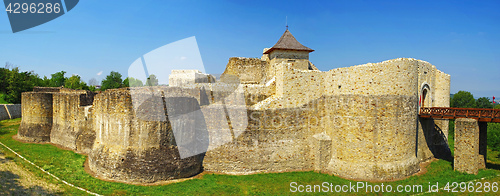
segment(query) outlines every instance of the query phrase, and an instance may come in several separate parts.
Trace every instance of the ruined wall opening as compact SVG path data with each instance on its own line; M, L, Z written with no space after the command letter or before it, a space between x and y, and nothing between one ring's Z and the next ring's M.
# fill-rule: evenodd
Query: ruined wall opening
M419 100L419 108L426 107L431 107L431 104L429 100L430 89L429 85L425 83L422 87L421 90L421 94Z
M422 100L421 107L425 107L425 102L428 90L427 89L423 89L422 96Z

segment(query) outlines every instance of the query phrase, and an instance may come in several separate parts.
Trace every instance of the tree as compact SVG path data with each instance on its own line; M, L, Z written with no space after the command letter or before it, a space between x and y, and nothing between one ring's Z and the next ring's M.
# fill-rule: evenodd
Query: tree
M471 93L466 91L459 91L458 93L454 94L452 99L451 100L451 104L450 102L451 107L458 108L476 108L476 101Z
M476 104L477 108L491 108L489 109L493 108L493 106L489 99L490 98L485 97L481 97L477 99Z
M494 150L499 151L500 149L500 123L488 123L487 128L487 143L488 147Z
M82 81L80 76L78 75L74 75L72 76L66 80L64 85L66 88L77 89L83 90L87 90L89 89L86 83Z
M14 67L8 63L4 68L0 68L0 96L3 102L12 103L21 103L21 92L32 91L34 86L43 86L44 82L39 76L32 71L26 72L20 72L18 67Z
M65 77L64 76L66 72L65 71L62 71L51 74L50 84L48 84L52 87L58 87L63 86L67 78Z
M99 84L97 80L95 78L91 78L88 82L88 85L91 86L97 86Z
M103 90L117 88L123 87L122 75L121 74L117 72L111 71L111 72L107 77L106 75L106 79L101 82L101 90Z
M141 80L131 77L126 78L128 79L129 87L139 87L144 86L143 82Z
M88 86L88 90L93 91L91 92L95 92L97 90L96 87L97 86Z
M149 86L156 86L158 85L158 81L157 77L153 74L152 74L147 78L146 85Z
M129 82L129 78L125 78L123 81L123 82L122 86L125 87L130 87Z

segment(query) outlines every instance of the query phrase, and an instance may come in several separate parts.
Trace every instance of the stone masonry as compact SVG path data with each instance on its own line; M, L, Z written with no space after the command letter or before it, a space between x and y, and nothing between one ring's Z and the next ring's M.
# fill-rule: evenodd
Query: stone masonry
M363 180L392 180L407 177L419 171L419 162L448 153L446 149L447 121L429 121L417 118L419 107L449 107L449 88L450 76L438 70L431 63L411 58L401 58L385 61L323 71L319 71L309 60L309 54L313 50L300 44L287 30L274 46L264 50L262 58L230 58L226 68L219 81L209 75L193 70L174 70L170 76L171 86L139 87L108 90L97 94L58 88L35 89L22 95L23 118L18 137L29 141L53 143L89 155L89 167L94 174L102 178L124 182L148 183L192 176L203 170L213 172L232 174L247 174L267 172L306 171L313 170L328 173L345 178Z
M480 135L477 120L473 119L465 118L460 118L455 120L455 146L454 153L455 151L454 162L454 169L458 171L467 173L472 174L477 174L480 167L481 159L479 153L479 139Z

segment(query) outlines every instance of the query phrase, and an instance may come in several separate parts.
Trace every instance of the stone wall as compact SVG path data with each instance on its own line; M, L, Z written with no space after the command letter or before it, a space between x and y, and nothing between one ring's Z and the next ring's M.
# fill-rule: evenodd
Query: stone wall
M302 51L286 50L276 49L269 54L269 59L273 60L274 59L304 59L308 60L309 58L309 51Z
M305 171L313 169L313 159L311 153L311 137L315 133L307 128L307 119L314 115L314 111L307 106L305 107L280 109L252 110L247 111L248 124L247 128L242 131L236 131L231 135L231 129L220 129L215 126L208 129L211 137L209 141L225 141L223 145L212 147L212 142L204 160L203 165L205 170L233 174L247 174L263 172L275 172L294 171L301 170ZM205 116L209 116L216 115L216 108L211 110L203 110ZM219 127L224 127L222 123L228 124L221 119Z
M146 98L138 106L133 104L131 91L124 89L112 89L95 96L94 107L94 128L96 132L96 139L91 153L89 157L89 168L97 175L103 178L127 182L140 182L145 183L191 176L200 172L202 156L198 155L182 159L172 131L172 124L166 120L166 105L162 96L146 92L141 96Z
M418 59L399 58L377 63L371 63L343 68L334 69L325 73L325 95L347 94L368 95L417 95L416 83L418 79L417 74Z
M450 76L436 69L434 65L424 61L418 61L419 69L419 87L418 91L419 97L419 107L449 107L450 83ZM452 160L451 151L448 146L448 126L449 120L419 119L418 134L418 147L417 156L420 161L424 161L434 157L448 160ZM427 93L423 94L424 88Z
M436 70L436 78L434 86L435 86L435 102L432 107L450 107L450 75L449 75L438 70ZM447 142L449 130L449 120L438 120L437 125L439 126L443 133L446 139L445 140L447 144Z
M455 120L455 145L454 154L455 152L454 161L454 169L458 171L467 173L472 174L477 174L478 172L480 159L479 150L479 128L477 120L473 119L464 118L460 118Z
M209 74L201 73L200 71L196 70L172 70L170 75L169 76L169 86L180 87L178 86L183 86L191 84L200 83L211 83L215 82L215 77Z
M338 95L329 97L325 101L325 110L328 118L323 126L328 134L332 139L332 157L327 170L345 178L368 180L387 180L401 178L411 175L419 170L418 163L415 155L416 143L416 96L402 95Z
M33 92L60 92L63 87L34 87L33 90Z
M301 106L309 102L309 101L317 99L323 95L324 89L324 72L316 71L308 71L293 69L290 63L285 64L283 63L278 65L277 64L276 85L276 96L282 98L280 102L269 105L270 108L285 108L297 106Z
M23 92L22 95L22 116L23 116L20 127L19 126L18 136L20 139L32 142L50 142L50 132L52 128L53 118L52 119L53 109L53 93L41 92Z
M390 180L410 176L419 170L418 163L439 154L436 142L447 130L446 121L418 120L419 100L425 85L429 96L425 101L424 106L449 106L449 75L443 73L427 62L403 58L331 70L326 72L297 68L295 62L268 63L259 59L231 58L220 82L212 83L191 83L178 87L149 87L114 89L95 95L80 91L52 88L37 88L37 92L23 93L23 102L31 107L23 107L23 118L19 133L20 137L38 141L49 141L89 155L89 168L100 177L116 181L145 183L191 176L200 172L202 167L208 171L235 174L244 174L264 172L303 171L315 170L334 174L346 178L365 180Z
M416 96L398 96L394 95L380 96L373 95L361 97L353 95L338 95L318 98L298 108L289 108L258 110L248 110L248 128L232 138L230 128L220 129L225 121L221 120L222 125L213 126L218 128L209 128L211 142L221 140L226 141L224 145L209 148L203 163L205 170L233 174L246 174L263 172L304 171L312 170L327 171L343 177L370 180L383 180L406 177L420 170L415 156ZM202 108L205 116L222 115Z
M76 110L70 108L79 106L92 104L94 93L83 90L76 90L59 87L34 87L32 92L26 92L22 93L21 107L23 117L21 123L18 133L20 139L32 142L50 142L52 126L56 121L57 126L61 125L68 128L68 124L73 123L73 127L77 126L74 122L79 114L72 112ZM57 96L61 93L78 94L80 95L73 97L61 96ZM61 129L57 128L57 130L61 130L62 134L55 134L60 137L65 137L66 131L69 129ZM54 106L56 106L56 110L57 118L53 119L54 110ZM54 96L61 98L54 103ZM62 140L56 139L56 143L61 144ZM63 145L64 146L73 149L73 146ZM59 117L65 117L61 121ZM85 123L84 123L78 126L85 126ZM76 105L72 102L77 101ZM68 101L59 101L65 99ZM83 115L84 111L79 113ZM65 113L67 111L70 113Z
M437 70L433 66L421 60L400 58L387 61L331 70L327 72L294 70L289 62L274 65L276 81L276 93L256 104L249 111L249 128L237 138L237 142L218 147L208 152L204 164L207 170L212 171L224 172L224 168L228 168L227 173L249 173L275 171L320 169L348 178L368 180L386 180L406 177L418 171L418 162L434 156L429 146L439 149L437 143L441 137L436 130L436 124L441 125L447 122L426 122L423 126L417 118L419 89L421 83L427 83L441 87L434 91L438 100L428 102L444 107L448 103L446 93L449 89L449 76ZM325 157L332 157L326 166L314 166ZM276 143L277 138L285 138L285 142L280 145ZM291 152L303 154L301 158L293 156ZM320 146L331 141L331 148ZM257 154L269 155L264 159L258 158ZM280 157L287 157L289 162L281 162ZM283 127L271 126L280 123L288 124ZM421 127L431 130L424 134ZM273 130L277 133L263 132L263 130ZM293 126L294 123L302 123L304 126ZM423 74L424 67L430 75ZM282 131L286 133L276 138ZM431 73L438 73L439 79L435 78L436 74ZM252 126L258 122L259 126ZM286 142L294 144L288 146Z
M0 107L0 120L11 119L10 115L7 109L4 105L5 104L1 104Z
M272 51L269 55L269 60L270 58L269 64L273 65L283 63L290 63L291 67L294 69L305 70L309 70L310 66L309 57L309 53L311 52L305 51L280 50L279 49Z
M92 124L91 105L93 101L94 92L86 92L84 93L80 92L66 93L54 93L53 98L53 122L50 139L51 143L57 144L75 151L87 154L89 153L93 143L93 133ZM78 137L80 140L76 141Z
M266 78L266 73L265 71L268 64L267 62L257 58L232 57L229 61L223 74L228 74L233 75L238 77L242 84L256 84L263 83Z
M22 115L21 104L0 104L0 120L11 119L20 118Z

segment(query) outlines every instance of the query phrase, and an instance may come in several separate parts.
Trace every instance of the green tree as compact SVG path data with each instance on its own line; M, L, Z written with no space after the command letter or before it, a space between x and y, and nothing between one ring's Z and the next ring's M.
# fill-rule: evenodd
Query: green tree
M149 86L156 86L158 85L158 81L157 77L153 74L152 74L147 78L146 85Z
M131 77L126 78L128 79L129 83L129 87L139 87L144 86L143 82L141 80Z
M489 148L493 150L500 151L500 123L488 123L487 132L487 144Z
M36 74L32 71L28 72L20 72L18 66L11 69L12 65L8 64L4 68L0 68L0 96L4 103L21 103L21 92L32 91L34 86L43 86L43 80Z
M454 94L452 99L451 100L451 104L450 102L451 107L458 108L476 108L476 101L471 93L466 91L459 91L458 93Z
M96 87L97 86L89 86L88 89L89 90L93 92L95 92L97 90Z
M129 78L125 78L123 81L123 82L122 86L125 87L130 87L129 82Z
M66 72L65 71L61 71L53 74L51 74L51 78L50 81L49 86L54 87L59 87L64 85L67 78L65 77L64 76Z
M117 88L123 87L122 75L121 74L117 72L111 71L111 72L107 77L106 75L106 79L101 82L101 90L103 90Z
M80 76L78 75L73 75L65 81L64 87L74 89L87 90L89 89L86 83L82 81Z
M477 99L476 104L477 108L491 108L489 109L493 108L493 106L489 99L490 98L485 97L481 97Z
M51 86L50 85L50 81L52 81L46 76L43 77L43 78L40 86L47 87Z

